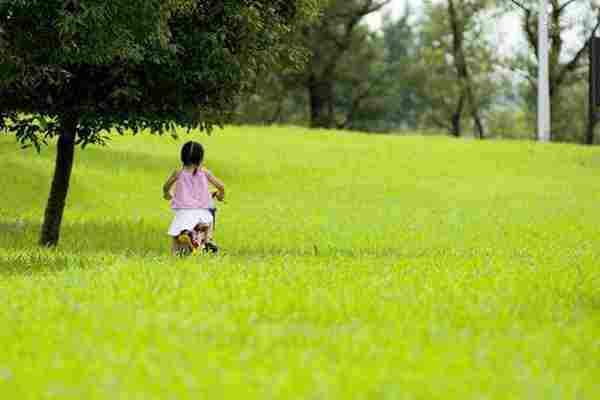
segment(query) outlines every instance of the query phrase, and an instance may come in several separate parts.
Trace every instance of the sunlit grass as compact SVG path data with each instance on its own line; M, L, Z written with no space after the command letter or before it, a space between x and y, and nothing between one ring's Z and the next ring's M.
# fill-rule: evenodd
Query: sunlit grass
M0 137L0 284L0 398L15 399L315 398L390 399L475 398L488 399L594 399L600 396L600 150L566 145L469 141L415 136L393 137L308 131L300 128L240 128L228 128L211 137L195 136L207 146L207 166L228 185L228 202L220 208L216 232L222 256L178 261L168 256L167 228L172 214L161 197L161 183L177 165L180 142L149 136L116 138L108 148L90 148L78 153L59 248L53 252L35 247L55 153L51 147L39 154L19 150L12 137Z

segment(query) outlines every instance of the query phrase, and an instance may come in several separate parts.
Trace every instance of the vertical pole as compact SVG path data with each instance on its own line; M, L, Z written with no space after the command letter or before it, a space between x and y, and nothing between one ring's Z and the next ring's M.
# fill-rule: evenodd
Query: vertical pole
M548 19L548 0L540 0L539 8L538 51L538 140L542 142L547 142L551 140L551 123L549 71L549 42Z

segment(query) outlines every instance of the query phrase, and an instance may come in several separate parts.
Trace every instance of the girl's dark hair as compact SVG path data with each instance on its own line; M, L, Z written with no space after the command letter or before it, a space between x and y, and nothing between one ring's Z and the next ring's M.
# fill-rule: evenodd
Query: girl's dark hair
M181 160L184 166L200 165L202 163L204 156L204 148L199 142L189 141L182 146L181 153ZM192 174L196 175L197 171L197 167Z

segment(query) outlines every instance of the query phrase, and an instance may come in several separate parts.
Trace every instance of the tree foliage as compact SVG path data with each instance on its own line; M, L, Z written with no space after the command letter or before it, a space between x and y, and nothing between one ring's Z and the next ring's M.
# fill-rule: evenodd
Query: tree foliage
M255 76L285 58L295 61L302 55L297 48L287 48L280 45L283 38L289 35L294 26L314 10L314 3L308 0L292 1L264 1L120 0L107 2L100 0L3 1L0 5L0 107L5 127L15 132L23 143L39 145L41 132L48 138L61 132L61 119L66 115L76 115L78 141L84 144L102 141L101 133L112 127L139 129L147 128L159 134L173 123L206 129L226 121L230 114L237 96L249 88Z
M416 127L415 96L411 66L417 37L409 20L412 15L408 9L401 18L394 20L386 16L382 33L373 31L362 21L365 16L380 9L384 2L368 1L345 2L332 0L324 9L321 22L304 31L304 43L312 54L306 68L300 71L274 71L257 86L257 93L246 100L240 110L239 120L243 122L284 123L302 123L317 127L331 127L356 130L384 131L401 127Z
M358 78L354 72L370 62L378 44L372 33L361 24L364 17L381 9L389 0L326 0L320 17L317 23L305 27L298 35L303 46L309 50L309 56L305 68L298 70L273 71L274 77L266 80L266 84L259 87L262 93L261 100L267 99L274 101L274 106L270 113L276 118L280 113L280 109L287 103L284 98L290 93L299 100L306 103L305 107L309 114L308 122L312 127L323 128L343 127L351 118L344 114L338 106L339 101L353 101L342 97L338 92L340 83L358 79L362 82L366 81L364 74ZM358 90L354 94L359 97L364 91ZM296 96L300 92L305 92L304 96Z

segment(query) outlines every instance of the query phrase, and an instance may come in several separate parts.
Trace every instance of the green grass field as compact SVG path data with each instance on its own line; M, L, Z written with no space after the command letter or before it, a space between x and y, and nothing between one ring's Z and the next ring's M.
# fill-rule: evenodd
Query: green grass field
M168 256L169 241L165 233L172 215L161 195L161 184L178 164L178 149L184 142L150 136L115 138L110 147L78 151L58 250L38 250L36 243L54 159L53 146L42 152L19 151L13 137L0 137L0 386L1 399L600 399L600 148L513 142L483 142L419 136L399 137L313 132L298 128L237 128L220 130L210 137L196 135L207 147L207 166L228 185L228 202L220 208L216 234L222 256L180 260Z

